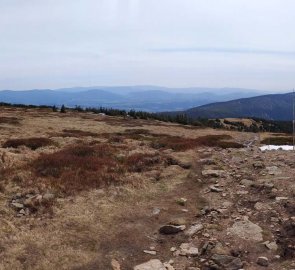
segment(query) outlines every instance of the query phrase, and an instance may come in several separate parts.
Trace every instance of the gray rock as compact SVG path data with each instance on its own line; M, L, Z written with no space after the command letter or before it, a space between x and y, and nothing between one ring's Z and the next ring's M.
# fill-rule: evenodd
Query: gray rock
M12 202L11 205L16 209L23 209L24 208L24 204L16 202Z
M192 225L189 229L185 231L185 235L190 236L192 236L202 230L205 227L201 224L194 224L196 225Z
M182 256L186 256L191 257L197 256L199 253L198 248L193 245L194 244L188 243L184 243L180 245L180 253L178 253Z
M180 232L184 230L185 230L186 226L185 225L175 226L177 225L173 225L167 224L169 225L165 225L160 228L159 231L162 234L175 234Z
M262 228L248 220L244 220L242 221L238 221L235 223L234 223L232 227L228 229L228 232L239 237L240 238L247 240L257 241L258 242L263 240L262 229Z
M165 266L164 265L160 260L156 259L153 259L149 261L142 264L138 265L134 267L134 270L166 270Z
M232 256L224 255L214 254L211 258L215 263L223 267L228 270L238 270L242 268L243 266L243 265L242 261L238 258Z
M266 267L269 265L269 261L267 257L259 257L256 262L258 265Z

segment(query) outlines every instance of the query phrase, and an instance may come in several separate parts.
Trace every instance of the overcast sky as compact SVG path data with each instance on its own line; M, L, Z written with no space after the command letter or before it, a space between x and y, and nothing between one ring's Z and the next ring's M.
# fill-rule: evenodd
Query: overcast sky
M295 87L295 0L289 0L72 0L0 0L0 89L54 88L76 86L111 85L156 85L176 87L202 86L213 87L239 87L272 90L287 90Z

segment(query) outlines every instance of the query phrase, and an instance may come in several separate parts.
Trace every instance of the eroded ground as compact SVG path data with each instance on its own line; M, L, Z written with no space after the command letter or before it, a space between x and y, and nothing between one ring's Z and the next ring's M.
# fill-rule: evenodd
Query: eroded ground
M139 270L154 263L153 269L266 269L293 269L295 252L295 178L294 153L282 151L262 153L257 148L259 136L254 134L188 127L151 121L117 118L86 113L68 112L64 114L37 109L1 108L0 125L1 131L0 144L1 165L0 222L0 269L83 269L120 270L131 269L146 262L150 263L135 268ZM252 145L248 149L242 145Z

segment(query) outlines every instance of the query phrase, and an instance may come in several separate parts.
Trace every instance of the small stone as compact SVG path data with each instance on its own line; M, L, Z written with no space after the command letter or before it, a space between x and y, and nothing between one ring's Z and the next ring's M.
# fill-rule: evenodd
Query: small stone
M198 248L193 245L194 244L188 243L183 243L182 245L181 243L180 250L180 255L185 256L193 257L198 255L199 253Z
M19 214L25 215L26 213L27 212L23 209L22 208L19 212Z
M181 232L181 231L185 230L186 226L185 225L175 226L177 225L172 225L168 224L170 225L165 225L160 228L159 231L162 234L175 234Z
M158 253L156 251L148 250L144 250L143 252L150 255L155 255Z
M279 202L279 201L288 200L288 197L276 197L275 200Z
M256 262L258 265L266 267L269 265L269 261L267 257L259 257Z
M181 198L179 199L175 202L178 202L176 203L182 206L186 206L185 205L187 201L187 199L185 198Z
M156 207L154 208L153 208L152 212L152 216L154 216L159 215L161 210L159 210L161 209Z
M224 190L215 186L210 186L210 191L213 192L221 192Z
M270 250L276 251L278 248L278 244L277 246L276 242L273 242L268 241L264 242L264 245Z

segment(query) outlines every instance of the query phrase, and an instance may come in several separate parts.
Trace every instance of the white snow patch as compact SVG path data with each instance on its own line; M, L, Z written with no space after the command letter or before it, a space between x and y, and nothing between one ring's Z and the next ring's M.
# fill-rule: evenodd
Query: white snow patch
M293 150L293 146L291 145L264 145L266 146L259 147L261 151L277 150L291 151Z

